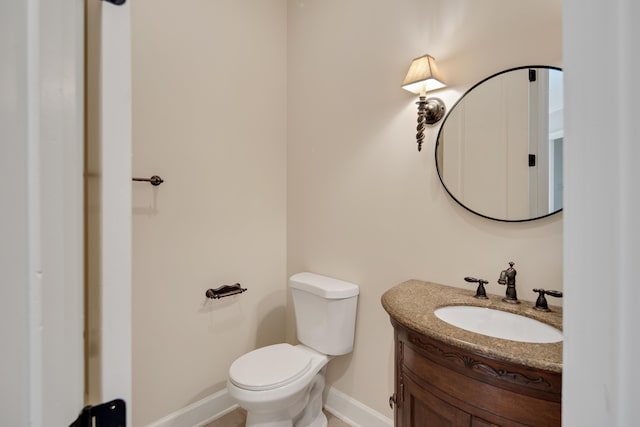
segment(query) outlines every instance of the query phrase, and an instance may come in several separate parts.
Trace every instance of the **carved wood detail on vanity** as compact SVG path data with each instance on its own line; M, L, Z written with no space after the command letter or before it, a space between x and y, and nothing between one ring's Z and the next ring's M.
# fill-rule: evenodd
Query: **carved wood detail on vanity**
M409 427L439 425L463 426L559 426L561 419L561 373L548 372L517 365L453 346L412 330L392 320L396 345L395 371L396 375L396 427Z
M530 377L523 373L502 368L491 366L494 364L482 361L475 357L470 356L469 353L465 353L455 350L446 350L442 344L436 344L437 341L428 341L423 337L409 332L409 340L414 346L435 356L460 365L467 369L480 371L484 374L489 375L501 380L545 391L552 391L553 387L551 383L541 376Z

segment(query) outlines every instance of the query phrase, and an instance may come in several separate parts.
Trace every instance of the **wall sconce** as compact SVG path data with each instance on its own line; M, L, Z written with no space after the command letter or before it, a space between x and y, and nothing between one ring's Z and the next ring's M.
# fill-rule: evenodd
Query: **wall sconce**
M442 88L446 86L442 81L438 72L434 58L429 55L425 55L413 60L411 64L408 72L402 84L402 88L416 94L419 94L419 101L415 103L418 105L417 131L416 135L418 148L420 152L424 136L425 123L431 125L435 124L443 118L445 113L445 106L443 101L437 97L426 98L426 92Z

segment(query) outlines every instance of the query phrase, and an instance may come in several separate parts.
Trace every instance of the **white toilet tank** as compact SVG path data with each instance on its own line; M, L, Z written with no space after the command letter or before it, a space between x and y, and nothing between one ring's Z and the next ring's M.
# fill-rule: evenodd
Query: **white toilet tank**
M353 350L357 302L359 287L352 283L308 272L294 274L290 279L290 285L292 292L296 319L297 333L298 340L305 345L321 353L329 355L341 355L349 353Z

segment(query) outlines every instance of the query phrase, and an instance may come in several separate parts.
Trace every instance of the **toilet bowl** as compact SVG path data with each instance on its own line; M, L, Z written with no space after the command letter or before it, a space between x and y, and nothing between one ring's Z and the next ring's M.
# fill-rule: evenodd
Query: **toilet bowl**
M324 376L328 362L335 356L351 352L353 347L358 287L354 284L311 273L298 273L290 278L300 344L295 346L285 343L263 347L245 354L234 361L229 370L227 389L229 393L247 412L246 427L327 427L327 421L322 411L322 394L325 383Z

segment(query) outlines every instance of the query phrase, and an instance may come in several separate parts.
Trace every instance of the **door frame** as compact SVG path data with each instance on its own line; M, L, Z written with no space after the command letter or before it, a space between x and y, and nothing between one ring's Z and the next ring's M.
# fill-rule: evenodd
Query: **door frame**
M83 185L84 77L83 24L84 4L82 0L7 0L0 4L0 53L4 61L0 76L2 112L0 169L3 173L0 195L2 202L0 277L2 281L1 299L3 355L0 408L3 424L21 426L66 425L76 417L83 404Z

